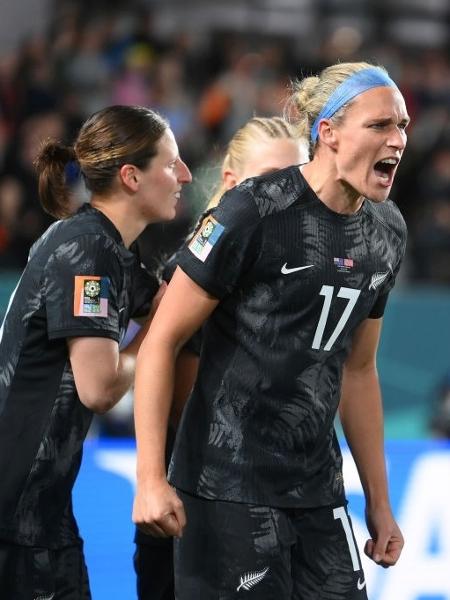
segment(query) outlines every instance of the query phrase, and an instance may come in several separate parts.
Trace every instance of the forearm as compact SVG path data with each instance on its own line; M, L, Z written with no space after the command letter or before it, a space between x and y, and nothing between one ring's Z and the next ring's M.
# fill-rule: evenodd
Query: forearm
M136 354L128 352L120 352L118 356L117 364L115 372L111 374L111 376L105 386L105 390L103 396L99 395L98 401L90 408L95 412L100 413L104 413L113 408L124 396L130 389L133 383L134 379L136 363Z
M108 380L107 389L105 397L109 399L109 405L106 410L112 408L125 394L131 387L134 381L136 371L137 355L141 344L148 330L149 321L146 321L127 346L118 353L117 362L115 371Z
M389 504L384 449L384 434L382 402L378 378L375 366L369 366L364 369L358 369L344 368L341 398L339 410L343 429L358 470L367 503L371 505Z
M135 426L137 449L137 474L138 486L164 479L166 475L165 456L166 436L173 392L174 368L177 351L163 340L148 336L143 343L137 359L137 363L134 396L134 404Z

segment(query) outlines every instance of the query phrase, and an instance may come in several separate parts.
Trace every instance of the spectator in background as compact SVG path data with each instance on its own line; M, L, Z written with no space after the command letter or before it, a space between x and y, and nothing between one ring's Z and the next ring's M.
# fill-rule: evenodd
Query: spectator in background
M311 43L285 32L267 37L266 33L247 35L252 28L251 19L237 31L218 31L212 24L196 31L174 25L177 19L161 21L159 7L149 7L140 3L97 2L93 3L62 0L53 4L47 29L42 35L19 41L15 50L0 56L0 174L6 174L3 165L5 151L14 140L23 122L37 112L53 110L63 115L68 139L72 139L82 122L95 108L114 103L113 90L115 80L122 75L126 57L133 56L134 49L146 48L147 55L152 56L151 75L155 74L156 89L150 86L161 99L159 112L168 118L180 119L174 132L183 155L193 169L198 168L215 147L220 147L253 113L270 115L279 113L288 80L297 73L317 71L320 64L339 58L357 60L364 56L374 56L395 74L414 123L409 135L409 151L398 174L394 198L410 226L411 242L408 246L408 284L423 278L424 265L419 252L412 254L416 239L430 235L421 211L423 200L418 183L438 147L450 141L450 60L445 46L436 39L429 40L436 48L424 49L418 41L409 39L407 44L399 38L383 39L380 13L367 18L373 35L364 35L358 26L337 26L327 30L311 27ZM180 211L173 223L162 231L151 228L140 237L143 259L153 262L155 246L149 238L157 237L157 249L167 246L169 254L188 230L197 215ZM50 222L39 213L36 191L25 191L25 206L32 205L39 224L33 238L25 242L29 246ZM148 91L139 82L137 89L125 89L133 98L144 98ZM426 255L432 266L440 261L436 248L430 246ZM432 269L427 279L432 285L437 279ZM320 11L308 18L320 19ZM155 107L156 103L150 101L145 105ZM162 87L157 81L161 72Z
M24 197L24 190L20 180L11 176L5 176L0 179L0 268L5 269L21 269L25 265L27 257L29 241L23 234L23 225L21 217L23 211Z
M153 111L140 107L111 106L95 114L84 123L73 147L49 140L40 151L36 163L39 176L39 191L43 208L59 220L33 245L28 262L11 300L0 333L0 470L2 477L0 496L0 597L18 600L55 597L61 600L87 600L91 598L81 540L73 513L71 493L81 462L83 444L94 414L106 412L121 399L133 381L136 354L145 328L124 348L119 348L131 317L149 318L151 302L159 286L140 265L129 247L150 222L173 219L183 185L191 180L190 172L179 156L176 141L166 121ZM76 162L92 195L90 202L71 215L72 205L65 174L69 162Z
M175 590L179 600L235 599L241 590L255 587L258 599L324 599L330 595L343 599L367 599L365 579L348 516L342 473L342 458L333 424L338 405L344 430L360 475L366 499L367 524L370 536L364 552L386 568L397 563L404 541L390 509L385 468L381 396L375 360L385 306L406 249L406 226L396 206L387 199L405 146L409 119L401 92L383 69L364 63L341 63L298 83L294 95L299 131L311 137L313 157L309 163L248 180L225 194L217 208L206 218L178 259L178 266L139 353L135 390L135 416L137 443L137 491L132 518L144 530L156 536L175 535ZM198 376L178 430L167 483L164 459L167 423L173 395L173 378L178 350L206 320Z
M235 133L228 145L221 169L221 182L209 203L208 210L214 209L224 192L250 177L271 173L292 164L300 164L308 161L308 142L305 138L297 136L293 127L279 117L268 118L254 117ZM137 577L137 590L139 600L174 600L172 538L155 538L144 533L137 529L135 538L136 546L134 561ZM168 459L171 453L176 427L180 419L182 410L193 385L197 373L200 344L198 335L179 352L175 379L174 400L166 450ZM169 281L176 264L176 257L164 274Z
M35 158L43 141L48 138L66 140L65 121L60 113L53 111L47 111L29 115L21 124L16 135L11 139L6 150L3 171L4 176L16 179L22 191L22 198L19 215L20 221L20 235L23 245L22 251L18 254L15 264L22 269L25 265L29 249L32 244L52 221L52 217L44 212L38 203L38 184L35 170L33 164Z
M412 253L414 260L414 276L416 280L429 284L450 285L450 146L445 145L437 148L431 157L429 165L419 179L419 193L422 199L421 205L417 210L418 216Z

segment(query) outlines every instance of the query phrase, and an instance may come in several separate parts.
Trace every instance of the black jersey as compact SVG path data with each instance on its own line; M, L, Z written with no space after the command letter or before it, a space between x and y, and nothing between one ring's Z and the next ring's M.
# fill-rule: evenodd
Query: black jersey
M78 532L71 507L71 491L80 466L82 447L93 413L78 400L69 358L66 338L83 336L108 337L120 343L132 310L139 312L131 292L136 287L141 303L149 305L144 290L144 279L150 294L155 292L155 286L151 278L140 268L133 253L126 249L117 228L101 213L86 203L73 217L55 223L32 247L28 262L11 300L0 333L0 537L20 544L56 548L78 542Z
M343 495L342 459L333 424L340 396L341 375L355 329L365 318L381 318L389 289L393 286L405 248L407 227L393 202L374 203L366 200L355 215L336 214L320 201L295 166L270 175L249 179L226 194L217 208L205 220L179 258L179 265L195 282L221 301L205 325L198 378L184 412L177 438L170 473L170 481L182 490L202 497L282 507L303 507L331 504Z

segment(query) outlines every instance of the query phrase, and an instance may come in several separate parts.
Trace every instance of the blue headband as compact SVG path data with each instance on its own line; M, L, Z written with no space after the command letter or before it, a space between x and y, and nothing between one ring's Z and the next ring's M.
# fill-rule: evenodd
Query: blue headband
M311 131L311 139L314 144L318 136L318 127L321 120L330 118L345 104L358 95L366 91L375 87L397 87L394 81L388 76L386 72L377 67L369 67L356 72L341 83L334 91L314 122Z

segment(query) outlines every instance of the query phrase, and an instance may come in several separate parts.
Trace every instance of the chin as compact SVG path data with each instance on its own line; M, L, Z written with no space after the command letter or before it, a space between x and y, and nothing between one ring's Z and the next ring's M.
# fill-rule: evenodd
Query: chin
M177 212L176 213L176 208L175 206L171 208L169 208L166 212L166 213L161 219L161 220L168 221L175 219Z
M367 194L364 194L365 197L376 203L381 203L387 200L388 199L391 188L387 188L389 189L378 190L374 192L375 191L368 191Z

